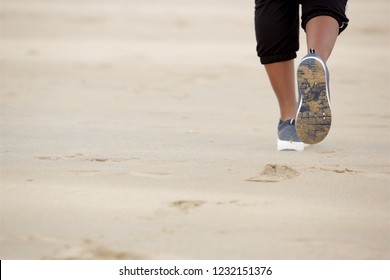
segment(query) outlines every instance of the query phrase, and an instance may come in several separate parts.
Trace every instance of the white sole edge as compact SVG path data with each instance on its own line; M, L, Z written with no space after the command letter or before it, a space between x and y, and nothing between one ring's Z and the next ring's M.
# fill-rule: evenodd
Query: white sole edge
M304 151L305 144L302 142L297 142L285 141L278 139L277 140L277 150L280 151Z

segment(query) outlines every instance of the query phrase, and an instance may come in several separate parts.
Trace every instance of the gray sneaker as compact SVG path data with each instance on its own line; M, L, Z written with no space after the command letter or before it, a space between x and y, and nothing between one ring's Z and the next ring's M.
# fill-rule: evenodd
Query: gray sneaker
M327 135L331 126L331 112L329 86L329 73L326 64L319 56L314 53L314 50L310 50L310 53L303 58L298 67L297 75L299 99L296 121L296 128L299 139L305 143L310 144L316 144L323 140Z
M280 120L278 126L278 131L277 150L280 151L290 150L299 151L303 151L304 149L304 143L300 141L300 140L297 134L295 125L295 121L294 119L290 119L285 121Z

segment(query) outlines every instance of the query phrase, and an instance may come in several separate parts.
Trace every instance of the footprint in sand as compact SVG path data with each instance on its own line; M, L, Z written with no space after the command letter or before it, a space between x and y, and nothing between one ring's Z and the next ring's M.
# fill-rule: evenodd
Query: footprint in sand
M123 251L118 251L93 241L89 239L85 239L82 244L74 245L67 244L62 247L57 249L50 255L43 258L43 259L74 260L138 260L145 259L145 257L140 255Z
M133 160L135 158L126 159L128 158L114 158L96 157L87 157L79 160L94 162L124 162L129 160Z
M338 173L343 174L341 173L348 174L355 174L359 172L348 168L331 167L320 167L319 169L324 171L335 172L333 173Z
M61 157L53 156L42 156L38 157L35 157L40 160L44 160L55 161L63 159Z
M185 213L188 213L190 209L193 209L201 206L205 204L206 202L207 201L195 200L177 200L179 201L175 201L170 204L171 207L174 207Z
M62 157L58 156L42 156L36 157L36 159L43 160L55 161L60 160L76 160L94 162L113 162L117 163L118 162L124 162L132 160L139 160L139 158L113 158L97 156L95 157L87 157L80 153L76 153L78 154L70 155L66 155Z
M252 177L247 179L247 181L254 182L278 182L286 179L290 179L299 176L299 172L290 167L285 165L271 164L267 164L264 168L259 175Z

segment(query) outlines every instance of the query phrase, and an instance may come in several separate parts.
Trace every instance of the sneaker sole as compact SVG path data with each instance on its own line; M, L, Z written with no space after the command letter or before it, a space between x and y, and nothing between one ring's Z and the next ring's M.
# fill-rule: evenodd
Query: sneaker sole
M277 150L280 151L303 151L305 146L305 144L301 142L295 142L285 141L278 139L277 140Z
M296 119L296 129L299 139L306 144L315 144L320 142L328 135L331 125L332 119L329 98L329 91L327 83L327 74L325 66L322 61L314 57L309 57L301 61L297 71L298 89L300 97L300 102L298 106L298 111Z

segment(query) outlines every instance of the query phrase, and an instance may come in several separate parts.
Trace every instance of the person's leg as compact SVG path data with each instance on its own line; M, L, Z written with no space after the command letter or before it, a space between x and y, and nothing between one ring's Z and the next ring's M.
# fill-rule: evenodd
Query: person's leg
M317 16L309 20L306 25L306 33L307 45L308 53L310 49L314 49L316 54L318 54L326 63L332 51L339 33L339 24L337 20L333 17L324 15L326 16Z
M299 139L305 143L310 144L315 144L321 142L328 134L330 130L332 121L332 116L330 102L329 74L326 63L332 51L339 33L345 28L348 21L345 15L345 9L346 1L340 0L302 0L302 26L306 32L307 46L309 54L303 58L298 67L297 76L299 95L299 102L296 120L296 129Z
M267 72L271 84L278 101L280 110L280 120L286 120L295 118L297 104L295 90L295 82L294 59L299 48L299 4L297 0L256 0L255 19L257 46L258 55Z
M296 114L297 107L297 103L295 91L295 81L294 60L287 60L289 61L278 62L264 65L266 70L273 89L277 98L279 104L280 114L280 120L294 119Z
M306 34L308 53L310 49L315 49L315 52L326 62L330 55L335 44L337 37L348 25L349 20L346 16L346 12L347 0L300 0L302 7L302 21L301 26L306 32Z

